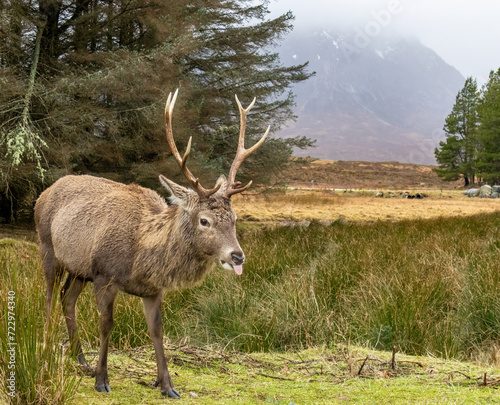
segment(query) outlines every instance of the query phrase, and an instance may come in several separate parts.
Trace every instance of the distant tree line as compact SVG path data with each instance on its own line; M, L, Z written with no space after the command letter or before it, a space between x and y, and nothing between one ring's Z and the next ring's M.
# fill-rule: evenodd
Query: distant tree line
M446 134L446 140L440 142L439 147L434 151L439 167L436 171L445 181L453 181L463 178L465 186L482 183L500 184L500 70L490 72L488 81L480 91L475 79L468 77L463 88L458 94L451 112L446 119L444 127Z
M95 173L126 182L134 181L153 188L158 188L157 174L161 172L175 178L181 172L170 156L164 133L162 110L168 93L179 87L181 91L174 115L174 132L180 150L192 134L194 139L190 164L202 182L212 182L220 172L227 172L236 150L239 120L234 94L246 105L256 96L258 100L248 121L246 142L251 145L270 123L275 133L286 121L293 118L294 99L289 87L308 78L307 65L283 66L273 48L292 28L293 16L290 12L273 19L268 18L267 0L172 0L168 1L152 0L0 0L0 221L30 218L34 201L41 190L62 175L69 173ZM313 142L305 137L283 139L271 138L241 167L241 181L250 178L265 183L288 164L293 148L309 148Z

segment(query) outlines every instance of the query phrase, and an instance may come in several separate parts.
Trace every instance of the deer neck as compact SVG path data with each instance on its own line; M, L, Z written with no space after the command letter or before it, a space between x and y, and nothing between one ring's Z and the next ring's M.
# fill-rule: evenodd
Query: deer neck
M192 241L189 231L190 227L188 215L178 205L171 205L159 214L149 216L144 220L140 236L140 249L135 262L136 272L140 272L148 282L168 290L192 286L202 281L205 275L215 264L212 258L206 257L198 252Z

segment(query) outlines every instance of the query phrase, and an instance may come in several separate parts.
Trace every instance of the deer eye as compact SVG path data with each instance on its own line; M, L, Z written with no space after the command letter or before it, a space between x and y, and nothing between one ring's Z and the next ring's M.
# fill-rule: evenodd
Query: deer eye
M207 219L203 218L200 219L200 224L203 226L207 227L210 226L209 221Z

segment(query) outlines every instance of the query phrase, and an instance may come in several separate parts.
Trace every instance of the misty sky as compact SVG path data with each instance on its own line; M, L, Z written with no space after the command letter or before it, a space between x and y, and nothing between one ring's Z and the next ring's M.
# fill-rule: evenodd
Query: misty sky
M387 33L398 32L418 37L422 43L435 51L448 63L455 67L465 76L474 76L480 84L486 82L490 71L500 69L500 1L495 0L347 0L270 0L269 7L274 17L291 9L296 17L294 26L296 31L312 26L341 26L353 29L365 30L371 35L381 32Z

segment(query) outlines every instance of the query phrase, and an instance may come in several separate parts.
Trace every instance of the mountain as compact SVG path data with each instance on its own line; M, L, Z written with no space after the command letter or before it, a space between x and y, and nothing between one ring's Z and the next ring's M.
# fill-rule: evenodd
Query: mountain
M310 155L324 159L341 160L395 161L424 164L435 164L434 149L444 137L443 124L455 101L456 95L466 80L457 70L442 60L436 53L413 38L389 36L372 38L360 31L348 33L322 29L314 32L294 34L285 41L279 51L281 59L285 64L294 64L310 61L310 71L315 71L316 75L304 83L296 85L293 90L296 95L298 121L288 125L280 134L284 136L304 135L317 140L317 148L302 152L298 151L297 155Z

